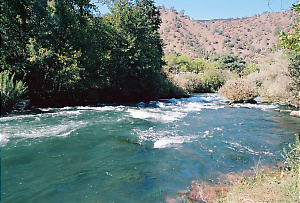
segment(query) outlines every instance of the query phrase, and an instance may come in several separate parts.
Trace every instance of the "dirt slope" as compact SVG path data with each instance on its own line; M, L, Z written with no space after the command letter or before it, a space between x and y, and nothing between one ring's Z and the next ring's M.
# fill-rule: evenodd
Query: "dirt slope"
M291 11L287 11L274 13L265 13L247 18L235 19L225 19L204 21L196 20L192 20L187 16L174 10L169 10L164 8L160 8L162 20L160 32L165 44L164 50L166 54L173 51L180 53L185 53L194 56L202 56L206 53L224 53L241 54L246 57L250 57L257 53L263 53L274 47L278 42L278 32L283 29L288 30L294 19Z

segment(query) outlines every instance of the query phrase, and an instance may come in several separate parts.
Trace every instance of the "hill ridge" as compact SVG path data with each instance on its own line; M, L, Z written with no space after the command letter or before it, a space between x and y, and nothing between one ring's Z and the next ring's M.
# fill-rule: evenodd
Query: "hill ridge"
M274 13L265 12L259 15L255 15L251 17L204 20L191 20L188 16L178 12L175 10L171 10L160 7L162 22L160 30L161 37L165 42L164 51L166 53L175 52L183 54L188 54L194 57L205 56L208 54L224 53L240 55L246 57L251 57L258 53L263 54L273 48L278 42L278 33L282 30L288 30L290 25L294 22L294 17L291 11L274 12Z

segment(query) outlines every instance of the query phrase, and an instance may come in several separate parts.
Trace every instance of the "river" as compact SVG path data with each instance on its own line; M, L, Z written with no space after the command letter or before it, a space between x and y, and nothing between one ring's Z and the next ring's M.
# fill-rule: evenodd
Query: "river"
M285 113L274 111L279 106L270 104L242 104L228 105L217 95L198 94L189 98L164 100L128 105L109 105L39 109L43 112L35 113L31 112L1 117L1 176L2 180L1 189L2 202L148 202L165 202L166 197L176 196L180 190L184 190L194 180L201 180L213 183L219 181L222 174L239 172L250 169L260 161L262 165L274 165L283 159L281 157L282 149L290 143L295 143L295 133L299 133L299 118L292 117Z

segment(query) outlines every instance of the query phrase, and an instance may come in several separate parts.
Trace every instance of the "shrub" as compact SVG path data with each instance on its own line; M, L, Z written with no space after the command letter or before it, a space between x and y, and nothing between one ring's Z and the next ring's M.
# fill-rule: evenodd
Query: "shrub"
M271 103L278 103L287 104L291 96L289 89L289 85L291 82L290 78L288 76L280 75L274 75L273 78L271 77L263 79L261 85L259 89L259 93L262 98L263 96L264 101Z
M21 99L22 95L24 95L26 92L27 88L25 84L21 81L14 81L14 73L11 77L9 71L5 71L0 73L0 83L1 103L1 108L4 109L10 108L13 105Z
M200 74L200 75L203 79L205 83L205 86L206 92L214 92L218 90L225 82L225 77L223 73L224 73L224 71L216 69L207 69L209 70L203 71L205 72Z
M174 80L174 84L188 94L195 93L199 93L204 91L205 89L205 83L203 79L199 75L192 73L182 73L184 74L175 75L173 79Z
M262 98L264 102L286 104L297 106L298 101L296 96L297 92L293 87L293 82L292 78L289 74L289 70L288 68L289 64L289 60L286 54L283 54L280 50L279 52L275 52L268 55L268 57L264 59L260 59L258 64L260 71L258 72L253 72L248 75L245 79L246 79L255 83L258 93Z
M231 80L226 82L226 84L219 89L219 93L220 95L225 97L235 103L250 103L254 102L254 98L257 96L255 90L255 84L254 84L248 80L242 79L240 78L236 80Z

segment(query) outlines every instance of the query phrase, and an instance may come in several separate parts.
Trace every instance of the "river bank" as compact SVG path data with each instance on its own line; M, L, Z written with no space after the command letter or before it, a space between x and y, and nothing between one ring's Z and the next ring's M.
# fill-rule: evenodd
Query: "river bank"
M250 170L246 170L241 173L229 174L223 174L223 183L213 184L201 181L193 181L187 189L179 192L179 197L174 198L169 197L165 200L169 203L182 202L180 201L189 202L208 202L217 203L224 202L222 203L259 202L270 202L274 203L285 202L300 202L299 183L299 167L291 167L283 163L275 168L264 168L258 165L258 166Z
M177 198L171 197L166 198L167 203L186 202L208 202L217 203L224 202L222 203L259 202L300 202L300 147L299 142L300 134L300 128L299 133L295 134L296 138L296 144L289 144L289 148L283 148L281 155L285 160L282 162L278 162L274 167L263 165L258 161L257 165L249 169L236 173L230 173L221 175L217 183L206 182L197 180L192 182L187 188L187 190L180 191ZM284 106L273 110L293 116L299 117L299 111L292 111L293 108L288 106Z

